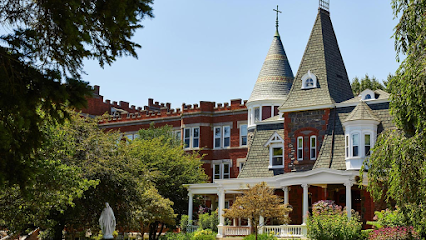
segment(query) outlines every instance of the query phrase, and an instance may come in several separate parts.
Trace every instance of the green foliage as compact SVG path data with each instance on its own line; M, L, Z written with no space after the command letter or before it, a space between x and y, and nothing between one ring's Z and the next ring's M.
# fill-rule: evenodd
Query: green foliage
M381 83L374 77L370 78L367 73L360 81L358 77L355 77L352 81L351 86L354 96L358 96L361 92L367 89L373 90L373 91L378 89L385 90L387 86Z
M101 66L114 62L117 57L128 55L136 57L135 49L141 46L130 40L136 30L142 27L139 23L144 17L152 17L152 0L107 0L103 1L85 0L53 0L35 1L5 0L0 2L0 24L9 32L0 37L0 103L0 178L0 186L19 184L22 191L36 183L38 174L45 174L43 167L35 164L39 162L38 150L47 137L41 128L46 123L58 121L62 122L67 118L65 106L79 108L85 107L87 97L91 95L91 89L86 82L81 80L84 59L96 59Z
M217 232L218 231L217 226L219 224L217 211L213 211L210 215L209 213L201 214L199 215L198 224L201 229L210 229L215 232Z
M138 160L138 165L148 170L150 174L150 182L153 183L159 194L163 197L170 200L174 203L174 210L178 217L182 214L187 213L187 207L188 199L187 190L182 184L187 184L204 182L207 178L202 167L201 157L197 153L190 154L185 152L182 148L180 142L176 140L171 133L171 128L167 126L156 129L152 124L149 129L141 130L139 132L140 137L132 141L129 141L127 145L128 151L128 156ZM145 224L149 224L150 230L150 237L154 238L159 225L165 223L159 219L153 219L153 221L145 222Z
M342 207L337 205L332 201L320 201L314 204L313 203L312 215L309 215L307 222L308 232L308 237L312 239L319 240L332 240L336 239L343 240L354 240L364 238L361 232L362 224L360 218L358 214L352 210L351 220L347 219L346 209L342 209Z
M387 227L377 230L371 231L368 237L368 240L420 240L419 234L415 231L413 227Z
M426 0L392 0L392 7L394 11L394 16L400 20L395 28L394 38L398 61L400 52L406 56L394 76L389 79L387 86L390 96L390 109L398 130L390 130L382 133L372 150L372 154L367 164L369 169L367 174L369 182L368 189L376 201L384 199L389 203L396 202L409 226L414 226L422 238L426 238L426 232L423 226L425 221L426 169L425 161L426 151L426 140L425 136L426 124L426 74L424 70L426 65L426 19Z
M181 218L179 224L180 222L179 226L181 231L186 232L187 232L188 225L192 225L192 221L190 224L188 215L183 214L182 216L181 214Z
M196 231L191 239L192 240L216 240L216 235L218 234L214 232L210 229L200 229Z
M257 236L257 240L274 240L278 239L278 238L271 234L264 233L262 234L258 234ZM243 240L256 240L256 234L251 234L249 235L244 237Z
M389 227L406 226L407 224L404 216L399 208L396 208L396 209L392 211L388 209L380 211L375 211L375 215L374 220L376 221L369 221L366 223L372 225L377 229L379 229L385 227Z
M161 238L158 239L163 240L192 240L194 233L179 233L167 232L167 233L159 237Z

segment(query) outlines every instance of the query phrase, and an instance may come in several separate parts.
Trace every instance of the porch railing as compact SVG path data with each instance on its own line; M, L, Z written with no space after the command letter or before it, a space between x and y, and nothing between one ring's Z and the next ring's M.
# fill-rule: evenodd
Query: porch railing
M259 232L262 233L271 233L276 236L279 237L306 237L307 235L307 229L306 225L282 225L278 226L265 226L261 227Z
M250 235L251 231L251 227L245 226L223 226L223 232L224 236L245 236Z
M195 232L198 228L200 226L194 225L188 225L186 231L189 233Z

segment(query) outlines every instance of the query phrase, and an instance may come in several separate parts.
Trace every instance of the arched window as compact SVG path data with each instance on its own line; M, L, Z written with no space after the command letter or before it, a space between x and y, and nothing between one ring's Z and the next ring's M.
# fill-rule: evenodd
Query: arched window
M308 73L307 73L301 78L302 82L302 89L307 89L316 88L317 86L317 76L316 78L315 74L311 73L309 69Z
M364 99L364 100L368 100L372 98L370 94L367 94Z

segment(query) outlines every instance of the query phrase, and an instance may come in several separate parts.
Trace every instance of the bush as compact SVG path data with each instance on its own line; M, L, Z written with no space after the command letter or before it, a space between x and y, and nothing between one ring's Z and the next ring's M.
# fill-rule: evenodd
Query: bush
M359 215L354 211L352 211L351 219L348 220L345 208L342 211L342 207L335 204L334 205L334 201L319 201L313 205L312 211L312 215L308 216L307 224L308 232L308 237L312 239L319 240L332 240L336 239L343 240L350 240L363 239L363 234L361 233L362 225L360 221Z
M371 240L408 240L412 239L416 240L420 238L419 234L415 231L413 227L386 227L378 230L373 230L375 231L371 232L368 239Z
M376 221L369 221L366 223L372 225L377 229L379 229L385 227L394 227L407 226L405 218L399 208L398 207L393 211L388 209L380 211L376 211L375 213L374 220Z
M181 231L186 232L187 232L188 225L192 225L192 221L190 222L189 223L189 219L188 215L182 215L181 218L180 223L180 227Z
M210 229L200 229L195 232L191 240L216 240L216 236L218 234L214 232Z
M201 229L210 229L215 232L217 232L217 225L219 224L218 220L218 216L216 211L215 211L211 213L213 214L206 213L204 214L200 214L199 217L198 224Z
M167 233L159 237L161 238L158 239L163 240L191 240L193 237L193 233L179 233L167 232Z
M265 234L258 234L258 240L275 240L278 238L271 234L263 233ZM243 238L243 240L254 240L256 239L255 234L250 234L252 235L249 235Z

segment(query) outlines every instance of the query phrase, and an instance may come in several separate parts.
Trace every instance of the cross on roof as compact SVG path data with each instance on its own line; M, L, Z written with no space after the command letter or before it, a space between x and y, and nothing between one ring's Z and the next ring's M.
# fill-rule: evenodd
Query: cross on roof
M319 0L319 8L329 11L329 0Z
M282 13L282 12L278 10L278 6L277 4L277 9L274 9L272 10L277 12L276 21L276 30L278 33L278 13Z

